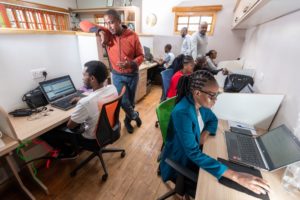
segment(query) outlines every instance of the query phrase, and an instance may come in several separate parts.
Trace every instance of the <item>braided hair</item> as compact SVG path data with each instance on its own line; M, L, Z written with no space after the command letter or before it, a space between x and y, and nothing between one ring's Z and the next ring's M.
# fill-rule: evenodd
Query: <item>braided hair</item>
M217 83L216 79L215 79L213 74L206 70L199 70L189 75L185 75L181 77L178 83L177 87L177 91L176 104L185 96L192 94L193 90L197 89L202 90L202 88L206 86L214 83L215 84Z

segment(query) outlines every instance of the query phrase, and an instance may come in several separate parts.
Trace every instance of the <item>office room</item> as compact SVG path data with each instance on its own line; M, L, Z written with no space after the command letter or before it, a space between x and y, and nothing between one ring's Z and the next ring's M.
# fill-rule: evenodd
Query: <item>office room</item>
M300 49L300 2L296 0L165 0L0 0L0 199L75 199L154 200L173 199L250 200L255 199L286 200L300 199L300 86L298 60Z

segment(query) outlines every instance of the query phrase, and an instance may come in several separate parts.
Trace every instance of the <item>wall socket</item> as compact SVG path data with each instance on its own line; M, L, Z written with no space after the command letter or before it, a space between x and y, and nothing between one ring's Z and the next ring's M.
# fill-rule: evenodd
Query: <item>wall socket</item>
M35 79L44 78L43 74L44 70L46 73L46 68L39 68L31 70L32 78Z

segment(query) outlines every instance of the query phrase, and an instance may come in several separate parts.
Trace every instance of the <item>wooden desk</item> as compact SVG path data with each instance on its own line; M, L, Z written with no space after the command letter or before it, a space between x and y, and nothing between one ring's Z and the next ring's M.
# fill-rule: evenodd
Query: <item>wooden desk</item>
M13 174L17 180L18 183L24 192L33 200L35 200L35 198L32 194L26 187L23 183L19 175L14 163L12 156L12 151L16 149L17 148L19 144L17 140L15 140L4 134L3 133L3 137L1 138L5 145L5 146L0 148L0 157L5 156L5 158Z
M66 111L61 110L48 105L46 110L53 109L53 111L51 111L47 112L48 116L43 116L37 119L33 120L27 120L30 118L26 117L15 117L9 116L9 118L16 133L17 137L20 141L29 140L33 139L62 124L65 122L67 122L70 116L73 111L73 109Z
M217 179L213 176L200 168L199 173L196 195L196 200L205 200L209 199L216 200L253 200L258 198L256 198L243 193L219 184ZM206 142L203 149L203 152L215 158L220 157L228 160L224 131L228 129L227 121L220 121L217 134L215 137L210 137ZM268 181L272 190L269 196L271 200L293 200L300 199L300 196L296 197L290 194L285 190L281 184L282 175L283 175L285 168L272 172L268 172L262 171L262 175L264 179Z
M147 93L147 70L153 67L157 66L157 63L151 63L143 62L139 67L139 80L136 92L135 102L136 100L136 102L142 99Z

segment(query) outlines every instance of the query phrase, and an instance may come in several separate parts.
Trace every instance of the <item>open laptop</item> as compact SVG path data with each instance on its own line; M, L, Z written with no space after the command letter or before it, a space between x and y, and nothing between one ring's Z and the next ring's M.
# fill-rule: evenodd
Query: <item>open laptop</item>
M257 168L264 169L268 171L272 171L286 166L295 162L300 161L300 143L298 139L285 125L282 125L258 137L253 137L241 134L225 131L225 135L229 160L235 162Z
M73 107L75 107L75 105L70 102L74 97L83 96L81 93L77 91L69 75L61 77L45 81L39 83L40 87L48 102L53 106L59 108L63 110L67 110Z

